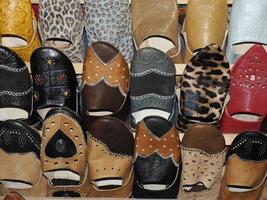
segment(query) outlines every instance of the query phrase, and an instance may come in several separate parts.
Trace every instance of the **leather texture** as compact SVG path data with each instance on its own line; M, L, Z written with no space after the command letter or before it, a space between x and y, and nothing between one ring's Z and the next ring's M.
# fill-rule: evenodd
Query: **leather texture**
M241 57L238 60L233 67L231 72L230 87L229 92L230 96L230 100L227 104L224 111L221 121L221 131L225 133L236 133L248 130L259 130L263 121L263 120L267 113L267 108L264 103L267 99L265 78L267 75L267 71L264 63L267 63L267 55L265 49L260 45L255 45L245 54ZM243 120L232 117L236 114L243 114L254 115L258 116L258 120Z
M12 193L7 194L4 198L3 200L26 200L22 197L24 196L22 196L18 193L14 192L10 192Z
M147 47L139 50L135 55L132 61L130 71L130 86L131 108L131 113L132 113L146 109L156 109L164 111L169 113L169 120L172 115L174 111L174 106L176 99L175 91L176 77L176 73L174 64L171 60L166 54L159 50L151 47ZM134 124L138 123L133 121L132 123Z
M29 72L24 62L15 52L10 49L6 47L0 46L0 97L1 95L0 102L0 107L3 108L9 107L18 108L26 111L30 115L32 111L32 105L33 101L32 100L33 90Z
M134 0L131 2L132 18L132 28L134 36L135 44L137 49L140 49L141 44L150 37L154 37L158 36L166 38L170 40L174 44L174 48L169 50L167 54L170 58L174 59L178 57L181 57L180 53L180 49L178 29L178 22L179 20L177 2L174 0L156 0L158 1L150 0Z
M44 173L48 172L64 170L71 171L79 176L80 181L73 180L67 176L65 177L61 177L62 181L57 179L57 177L50 178L50 185L79 185L83 179L85 173L87 148L86 147L86 140L84 128L82 121L78 115L72 111L68 109L63 107L64 108L57 108L51 109L47 114L43 126L42 144L41 153L42 169Z
M31 70L33 79L34 95L34 109L38 109L52 107L64 106L76 111L78 102L77 101L77 96L76 92L77 86L77 81L76 76L73 65L66 55L60 51L54 48L48 47L41 47L33 52L31 59Z
M189 192L201 192L207 190L218 190L216 183L220 179L225 158L226 152L225 144L225 140L223 136L219 130L212 125L200 124L196 124L189 127L185 133L182 142L181 148L182 152L183 168L181 180L181 183L184 191Z
M127 0L100 1L91 0L85 0L85 28L88 42L89 46L95 42L101 41L109 43L118 48L127 62L131 62L134 53L133 48L132 36L131 27L131 14L130 10L129 1Z
M40 47L40 42L37 29L37 24L35 16L31 6L31 2L27 0L6 0L0 2L0 36L7 35L15 36L23 39L27 42L27 46L15 47L11 48L25 61L29 61L32 53L35 49Z
M104 118L97 119L91 126L89 130L90 137L88 141L88 156L89 178L89 197L102 197L125 198L129 197L131 195L133 180L133 150L134 140L133 136L129 130L126 125L117 119L109 117L102 117ZM96 182L102 180L107 180L110 179L118 179L122 180L122 185L118 187L109 189L104 189L96 186Z
M107 43L103 42L96 42L88 49L84 63L82 80L83 82L82 90L83 108L83 112L88 115L91 115L90 112L105 111L109 111L112 113L116 113L120 111L124 105L126 100L129 89L129 68L127 63L124 59L121 53L113 46Z
M66 41L71 43L68 47L64 48L58 48L65 54L66 54L71 61L76 63L83 62L85 49L84 50L83 35L84 23L82 6L79 0L68 0L70 1L60 0L55 1L53 0L40 0L39 5L39 18L38 22L40 35L44 46L51 46L51 40L58 41L56 39Z
M137 198L168 198L172 196L175 197L177 195L179 184L177 186L177 179L180 179L179 174L181 158L180 151L180 142L179 135L172 123L161 117L155 116L145 118L138 124L135 141L135 160L134 165L135 175L135 179L133 191L133 196ZM143 184L161 184L166 185L166 188L162 190L152 190L144 189ZM159 192L163 193L159 196L157 195Z
M38 183L41 178L41 169L40 152L41 138L38 132L30 127L26 124L18 120L8 120L1 123L0 130L0 154L2 162L0 166L0 180L2 181L9 180L13 182L21 182L33 187ZM10 186L11 189L13 186Z
M183 73L182 77L180 93L180 111L177 122L179 130L184 132L190 124L193 124L198 122L203 123L214 124L218 123L221 116L222 109L224 104L227 93L229 88L230 70L229 64L223 52L219 46L215 44L211 44L206 47L201 49L198 53L194 55L190 61L186 66Z
M226 36L228 15L228 7L227 0L219 0L215 1L211 0L189 0L187 6L186 18L184 24L183 30L186 43L185 63L188 63L193 55L193 53L204 47L213 43L215 43L223 49L224 49L224 41Z
M246 199L250 200L255 199L259 199L261 192L265 186L267 171L267 136L257 131L247 131L239 134L233 141L227 154L226 169L224 177L221 184L221 188L220 195L221 199ZM234 188L238 188L247 189L247 192L231 192L229 187Z
M267 27L266 23L264 23L267 19L267 15L265 9L267 6L267 2L264 0L256 0L252 2L249 0L238 0L233 2L230 20L228 39L227 45L227 49L226 53L230 63L234 64L241 55L235 52L232 46L236 44L249 43L256 43L263 44L267 45L267 36L266 38Z

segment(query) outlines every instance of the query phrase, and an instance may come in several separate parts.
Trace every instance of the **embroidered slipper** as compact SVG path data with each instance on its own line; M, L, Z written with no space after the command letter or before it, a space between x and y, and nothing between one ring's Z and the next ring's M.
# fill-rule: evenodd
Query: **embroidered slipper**
M267 13L264 11L267 6L267 1L263 0L256 0L252 2L249 0L237 0L233 2L231 13L229 29L229 33L227 45L227 49L226 53L230 63L234 64L240 56L244 54L253 46L258 43L264 45L264 48L267 49L267 24L265 23L267 19Z
M75 113L69 109L64 107L60 108L56 108L52 109L47 113L43 126L42 145L41 152L41 156L42 168L44 176L49 180L49 184L53 186L68 185L78 185L82 182L85 175L86 170L86 154L87 150L86 139L86 135L83 123L81 118Z
M98 197L121 198L126 198L130 197L132 191L133 177L133 152L134 140L133 136L125 124L115 118L107 117L103 117L96 120L91 126L89 130L88 151L89 182L89 197Z
M254 131L247 131L239 134L234 140L227 154L227 158L225 174L221 185L220 198L223 200L240 199L243 197L246 199L259 199L262 190L265 185L267 174L267 136L266 136L260 132Z
M83 71L81 92L82 96L83 104L83 113L89 116L104 116L113 114L119 112L123 107L127 98L127 94L129 90L129 67L127 63L118 49L111 45L107 43L103 42L96 42L91 45L87 52L84 63Z
M183 195L182 195L184 199L188 199L187 195L197 194L201 194L202 191L210 191L205 193L207 199L218 199L211 195L218 194L219 188L219 184L215 184L221 180L221 175L226 153L225 140L223 136L218 129L211 125L203 124L195 124L188 128L183 137L181 147L183 168L182 172L181 181Z
M25 189L21 189L7 188L3 187L3 194L6 195L9 193L14 192L16 192L26 197L47 197L47 187L48 189L47 179L42 175L41 179L36 185L31 188Z
M79 0L71 0L67 1L63 0L40 0L39 5L39 30L43 45L53 47L59 49L68 56L69 59L73 62L83 62L85 49L83 42L83 34L84 24L83 13L81 4Z
M139 50L135 55L132 61L130 71L130 90L131 106L130 127L134 132L138 123L144 118L148 116L155 115L160 116L166 119L171 120L175 117L175 112L176 96L175 92L176 78L176 73L174 64L171 60L166 54L159 50L154 48L146 47Z
M178 115L178 122L177 120L178 129L183 132L186 130L189 125L194 124L199 122L204 123L218 125L225 99L228 92L229 85L230 71L229 64L223 52L219 46L215 44L210 45L201 49L197 54L193 56L188 65L186 65L182 78L180 92L180 112Z
M85 0L85 20L86 18L85 28L87 36L87 40L89 41L89 46L95 42L101 41L109 43L118 48L129 64L132 60L133 52L133 48L130 17L131 18L129 1L127 0L100 1L90 0Z
M195 52L199 51L198 50L207 46L210 44L215 43L223 49L226 42L227 34L228 7L227 0L220 0L216 1L210 0L189 0L187 5L186 18L184 22L182 33L186 44L185 63L188 63Z
M231 73L230 86L230 99L226 106L222 117L221 124L221 131L224 133L237 133L248 130L259 130L263 121L263 120L267 113L267 108L264 102L267 101L266 85L266 81L267 71L265 63L267 62L267 55L264 49L261 45L255 45L238 60L232 69Z
M28 69L22 59L14 52L10 49L6 47L0 46L0 107L0 122L9 119L27 119L31 115L33 107L33 98L32 100L33 90L30 75Z
M178 19L179 21L177 2L176 0L161 0L157 1L151 0L145 0L141 1L137 0L132 0L131 4L132 16L132 27L134 36L134 40L136 49L139 49L145 47L153 47L161 50L167 54L175 63L182 63L181 50L180 37L178 33Z
M8 120L1 123L0 128L0 155L1 159L0 172L0 181L6 188L23 189L27 189L31 188L35 186L40 182L42 175L40 156L40 152L41 138L38 132L19 120Z
M37 22L33 11L31 6L31 2L27 0L8 0L0 2L0 11L1 9L0 18L0 37L1 41L0 42L3 46L7 46L13 50L25 61L29 61L32 53L36 48L40 47L40 42L37 29Z
M57 107L64 106L69 108L73 110L73 111L77 111L78 103L76 90L78 86L75 71L73 66L71 62L65 54L58 50L54 48L48 47L41 47L33 52L31 59L31 70L33 79L34 95L34 110L36 110L43 120L49 110L53 107Z
M11 193L7 194L3 200L25 200L23 197L23 196L16 192L9 192Z
M156 116L150 116L142 120L138 125L135 140L135 158L134 165L135 179L133 189L133 197L138 198L176 198L179 188L181 159L180 154L180 142L179 135L173 124L164 118Z

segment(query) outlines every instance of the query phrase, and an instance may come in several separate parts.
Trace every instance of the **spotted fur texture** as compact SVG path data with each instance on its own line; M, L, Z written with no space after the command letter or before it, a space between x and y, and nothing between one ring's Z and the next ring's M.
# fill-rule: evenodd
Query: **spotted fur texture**
M185 119L188 123L201 122L205 122L212 123L219 120L220 118L224 102L229 88L229 84L230 72L229 64L223 52L218 45L212 44L202 49L191 59L189 64L186 67L184 71L181 84L180 98L180 111L181 117Z

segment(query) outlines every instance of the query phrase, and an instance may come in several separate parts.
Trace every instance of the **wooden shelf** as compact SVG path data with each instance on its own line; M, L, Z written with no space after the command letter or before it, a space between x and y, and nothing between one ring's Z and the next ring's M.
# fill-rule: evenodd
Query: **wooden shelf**
M177 3L180 4L187 4L188 2L188 0L177 0ZM31 0L32 4L38 4L39 2L39 0ZM232 4L233 2L233 0L227 0L228 2L228 4ZM82 5L84 2L84 0L81 0ZM131 4L131 0L129 0L129 4Z

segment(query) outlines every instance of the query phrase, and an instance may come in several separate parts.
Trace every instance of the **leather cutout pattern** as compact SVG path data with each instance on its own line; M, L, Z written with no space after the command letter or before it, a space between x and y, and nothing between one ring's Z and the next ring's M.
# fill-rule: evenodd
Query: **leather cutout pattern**
M128 65L119 52L112 60L110 60L107 64L103 63L94 51L92 47L90 48L89 48L85 59L83 71L83 81L86 84L90 85L94 85L98 84L101 80L104 80L106 84L107 84L112 87L119 87L123 95L126 96L127 93L129 88L129 69Z
M177 165L179 165L180 161L180 142L179 135L173 126L172 130L171 128L165 135L160 138L157 137L153 134L150 131L146 126L144 122L145 121L141 121L137 129L136 137L135 142L135 156L141 155L143 157L147 157L152 154L156 152L161 156L164 158L167 158L172 157L176 164Z
M68 56L72 62L83 62L84 56L83 30L84 26L83 13L81 5L79 1L75 0L68 0L70 1L60 0L56 1L50 0L40 0L39 5L39 25L40 35L42 39L43 46L49 46L49 39L54 39L56 38L68 40L71 43L69 47L61 49L59 49Z
M69 116L62 113L55 113L47 118L44 122L43 127L42 143L41 152L41 157L43 172L47 172L52 171L63 169L72 171L76 173L82 177L84 175L84 171L86 163L86 154L87 150L86 143L84 136L83 130L80 124L73 118ZM77 151L74 156L68 157L67 158L61 157L54 158L50 157L46 154L46 148L49 142L53 137L59 130L72 140L73 144L74 144Z
M267 101L266 86L267 76L267 72L265 63L267 62L267 55L265 49L260 45L255 45L250 49L237 61L233 67L231 72L230 87L229 91L230 95L230 99L228 103L225 108L222 118L221 123L221 130L224 132L234 132L236 133L248 130L259 130L263 119L267 113L267 109L264 102ZM237 113L250 113L259 116L259 119L255 121L247 121L236 119L231 116ZM262 99L259 101L254 101L254 99Z
M229 85L230 71L229 64L220 47L216 44L212 44L202 49L191 59L189 64L185 68L182 79L180 97L181 97L180 106L180 114L189 121L207 122L211 122L218 121L220 118L224 102L228 91Z

